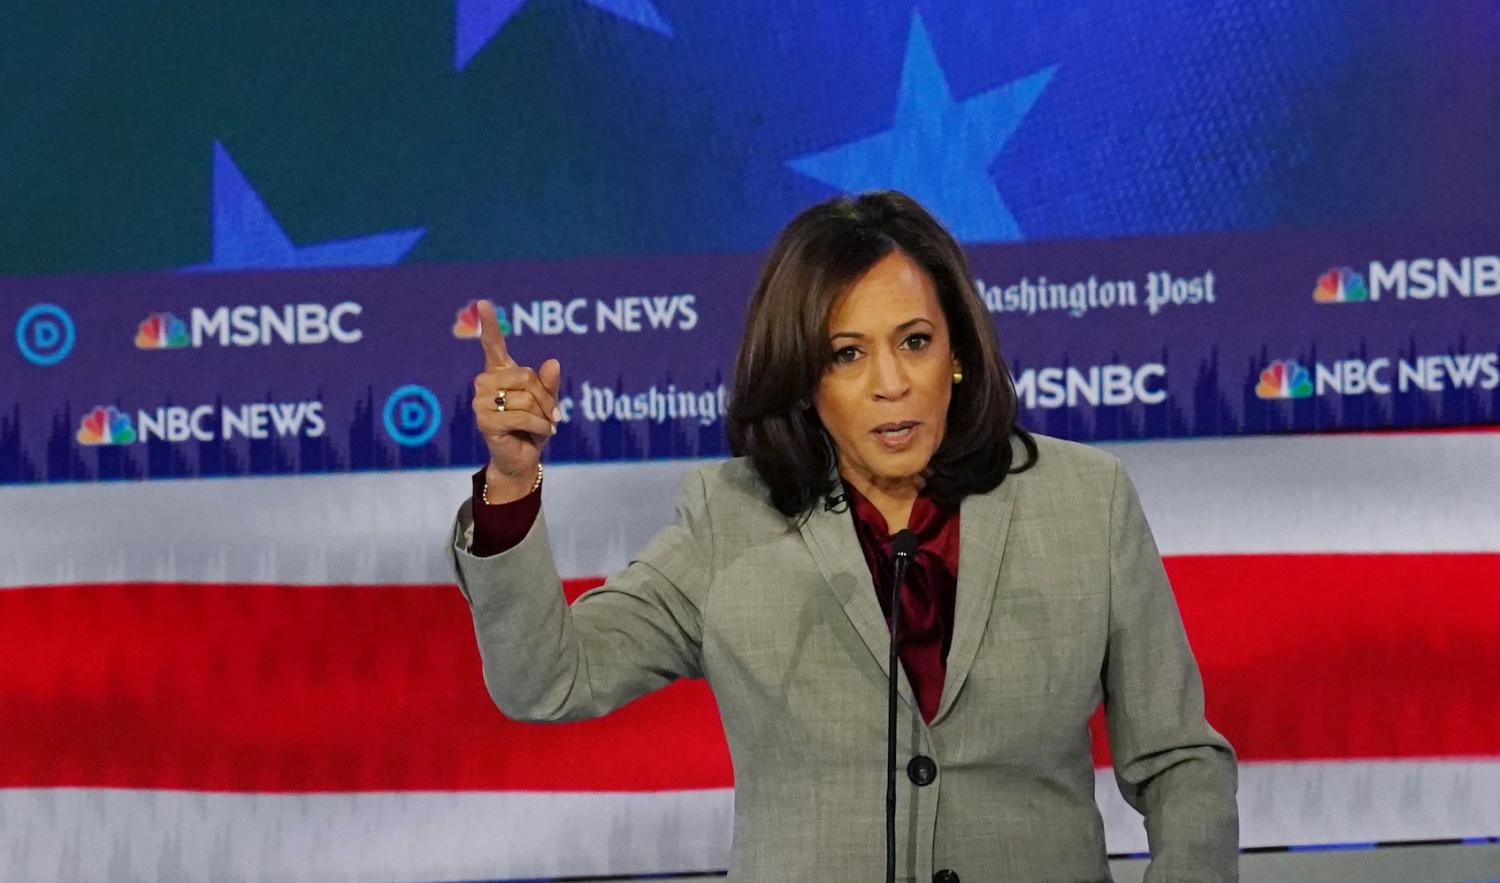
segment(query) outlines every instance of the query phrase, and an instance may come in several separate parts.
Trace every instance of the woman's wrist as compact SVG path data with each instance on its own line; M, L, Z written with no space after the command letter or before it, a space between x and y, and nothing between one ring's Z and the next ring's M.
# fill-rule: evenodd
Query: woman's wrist
M480 501L488 505L497 505L516 501L528 495L540 486L543 469L539 461L533 475L514 476L501 472L492 463L487 466Z

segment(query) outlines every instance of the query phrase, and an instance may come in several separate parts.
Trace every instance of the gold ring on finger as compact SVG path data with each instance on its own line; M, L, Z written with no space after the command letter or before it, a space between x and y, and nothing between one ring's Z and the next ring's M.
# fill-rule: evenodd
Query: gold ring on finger
M506 411L507 403L507 390L501 389L496 394L494 398L494 404L497 411L502 412Z

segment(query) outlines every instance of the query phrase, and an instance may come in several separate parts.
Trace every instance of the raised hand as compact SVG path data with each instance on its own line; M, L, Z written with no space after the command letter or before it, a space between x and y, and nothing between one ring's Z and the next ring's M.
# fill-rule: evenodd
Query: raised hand
M491 504L517 499L527 494L534 483L541 450L555 433L560 413L557 407L557 397L560 386L560 364L557 359L548 359L536 370L518 365L508 352L504 336L500 330L494 306L486 299L477 302L480 325L480 339L484 354L484 370L475 377L472 406L477 426L488 447L490 460L487 470L487 496ZM505 409L500 411L495 400L504 390Z

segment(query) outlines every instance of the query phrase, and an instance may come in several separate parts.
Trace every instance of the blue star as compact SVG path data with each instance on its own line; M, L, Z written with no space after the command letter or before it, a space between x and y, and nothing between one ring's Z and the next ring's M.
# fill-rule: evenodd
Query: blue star
M955 103L919 15L913 15L892 129L789 162L797 172L848 192L885 188L902 190L925 204L947 224L958 239L971 242L1021 239L1021 231L996 189L987 169L1022 121L1056 70L1055 66Z
M222 144L216 141L214 147L212 222L213 230L213 258L207 263L183 268L187 270L391 265L399 261L424 233L424 229L403 230L300 247L293 244L234 162Z
M482 48L495 36L527 0L456 0L454 70L462 70ZM596 8L669 37L673 36L672 28L660 15L649 0L583 0Z

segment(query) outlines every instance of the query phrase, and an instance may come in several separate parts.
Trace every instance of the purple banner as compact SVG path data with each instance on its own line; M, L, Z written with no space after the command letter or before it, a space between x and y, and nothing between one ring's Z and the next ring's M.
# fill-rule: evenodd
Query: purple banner
M759 254L323 270L0 279L0 313L15 331L1 351L0 483L324 472L479 464L484 454L469 412L472 378L482 367L472 303L486 297L501 307L514 356L524 365L556 357L562 362L564 421L547 451L552 462L725 456L722 422L730 370ZM1045 433L1088 440L1475 424L1500 421L1500 233L1466 230L1420 234L1274 233L983 246L970 248L977 289L993 316L1022 401L1022 423Z

